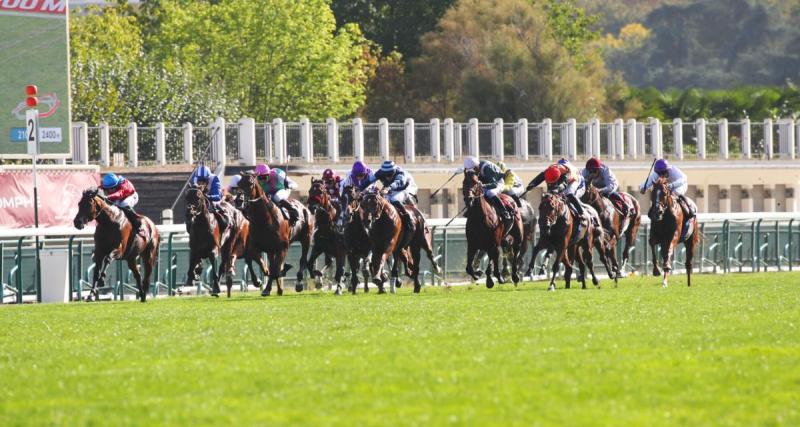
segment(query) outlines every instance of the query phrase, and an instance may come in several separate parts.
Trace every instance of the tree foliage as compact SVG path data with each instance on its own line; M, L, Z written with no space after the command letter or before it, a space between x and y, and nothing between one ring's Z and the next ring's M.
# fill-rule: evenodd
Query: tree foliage
M436 31L423 36L423 56L413 64L414 82L420 84L419 93L427 95L422 103L421 115L465 119L472 116L486 121L495 117L541 119L547 117L559 120L571 117L584 118L599 114L605 100L603 83L607 74L600 57L586 48L578 52L584 59L584 65L579 69L574 58L566 47L560 44L545 12L530 1L518 0L462 0L443 17Z

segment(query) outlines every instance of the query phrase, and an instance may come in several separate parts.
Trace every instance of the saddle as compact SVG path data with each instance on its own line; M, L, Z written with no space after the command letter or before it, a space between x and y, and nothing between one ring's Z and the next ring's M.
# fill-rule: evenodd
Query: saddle
M628 211L628 216L634 215L634 208L633 210L634 205L631 196L628 194L623 192L619 192L620 200L615 201L614 199L610 199L616 210L621 213L624 211ZM620 203L624 203L625 206L620 206Z
M513 215L517 209L517 204L513 197L502 193L498 195L504 208Z

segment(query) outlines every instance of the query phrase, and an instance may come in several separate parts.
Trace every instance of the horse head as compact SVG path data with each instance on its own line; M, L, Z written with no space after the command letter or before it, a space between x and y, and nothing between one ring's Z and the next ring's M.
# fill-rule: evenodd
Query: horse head
M75 217L73 223L75 227L80 230L89 222L97 218L105 207L105 198L99 193L99 189L95 187L91 187L84 191L78 204L79 208L78 212Z
M344 234L345 227L355 219L359 213L360 197L353 186L348 186L344 188L340 197L341 208L338 216L336 220L335 228L337 233L341 235Z
M368 230L372 229L373 224L381 218L384 210L385 200L377 189L373 189L364 193L361 198L360 207L362 218L361 218Z
M659 221L663 220L664 214L668 211L673 210L674 202L668 181L662 177L654 181L651 192L651 204L654 218Z
M478 175L473 169L466 169L464 172L464 177L462 183L462 195L466 206L470 206L475 198L480 196L482 193L482 185L478 179Z
M244 195L250 201L254 201L264 196L263 191L257 181L256 175L252 173L243 173L241 178L237 185Z
M587 182L584 194L581 198L582 202L593 206L600 201L601 196L599 190L589 182Z
M308 206L311 212L315 214L318 208L327 209L330 200L328 192L326 191L324 182L320 179L311 178L311 186L308 193Z
M542 234L549 234L551 228L553 227L560 217L564 216L565 209L565 204L562 198L558 195L550 193L545 193L542 198L539 207L539 224Z
M191 223L196 217L207 212L207 202L202 187L196 186L191 186L187 188L185 199L185 211L187 224Z

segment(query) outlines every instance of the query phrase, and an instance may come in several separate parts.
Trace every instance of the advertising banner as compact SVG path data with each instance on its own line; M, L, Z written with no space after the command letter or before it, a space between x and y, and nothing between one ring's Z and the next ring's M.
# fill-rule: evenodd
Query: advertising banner
M78 209L78 203L84 190L90 187L95 187L99 185L99 174L83 171L68 171L38 170L37 176L39 207L39 221L40 227L64 226L71 226ZM11 172L0 172L0 229L34 227L33 191L33 177L31 171L15 171Z
M3 40L0 44L0 129L0 158L27 158L25 131L26 96L25 89L27 85L36 85L38 89L40 139L40 152L43 157L68 157L71 151L69 74L67 24L67 0L0 0L0 30Z

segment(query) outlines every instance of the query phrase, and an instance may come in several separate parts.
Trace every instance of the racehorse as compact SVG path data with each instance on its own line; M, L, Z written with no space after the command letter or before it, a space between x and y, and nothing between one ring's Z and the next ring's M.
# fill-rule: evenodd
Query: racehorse
M581 201L593 207L599 214L601 223L608 237L607 245L608 253L605 255L609 260L614 270L616 277L621 277L629 258L629 252L635 241L641 221L640 214L640 206L637 200L626 193L620 192L623 198L627 198L632 203L627 217L622 215L614 206L613 202L607 198L602 197L598 189L588 183ZM617 246L622 236L625 236L625 245L622 255L622 266L619 265L617 257Z
M487 289L495 286L491 275L494 274L499 283L505 283L505 279L502 275L499 268L499 258L501 246L511 264L513 284L520 282L518 270L525 232L519 210L515 214L511 230L506 230L502 221L498 218L494 207L485 199L483 187L474 171L466 169L462 185L462 192L468 208L466 213L467 263L466 271L476 281L479 277L474 270L473 263L477 251L485 251L490 258L485 272ZM508 197L501 195L497 197Z
M404 263L406 275L414 281L414 293L419 293L421 288L419 280L420 266L420 250L424 249L432 265L434 272L438 272L438 264L434 261L430 232L421 213L416 207L404 206L409 214L414 225L414 233L410 233L403 225L400 215L392 204L386 200L379 191L371 191L362 195L360 209L363 222L366 228L371 244L372 255L370 265L370 273L372 280L379 288L379 293L384 293L384 283L387 279L383 268L384 264L390 256L394 259L391 272L393 283L399 283L398 274L400 262Z
M583 289L586 289L585 270L587 266L592 277L592 282L596 287L599 283L594 273L592 248L597 241L601 246L601 254L606 252L604 242L605 234L601 227L596 227L594 223L597 214L592 207L584 207L589 212L587 217L580 218L575 217L562 196L550 193L544 193L539 208L539 214L538 223L540 231L540 237L533 251L530 263L529 270L533 268L537 253L542 250L555 252L555 258L552 269L552 275L548 290L555 291L555 278L562 262L565 267L565 288L570 289L571 274L573 270L573 262L577 262L580 272L580 279Z
M141 302L145 302L150 285L150 278L158 257L158 249L160 240L158 231L154 223L147 217L141 216L141 224L140 231L134 235L132 225L121 210L115 206L99 192L97 188L91 188L84 191L78 204L79 210L74 219L74 226L78 229L82 229L89 221L96 220L97 224L94 234L94 248L93 260L95 264L92 287L85 301L99 300L98 288L105 287L106 270L113 259L125 259L136 281L138 290L137 295ZM140 255L144 265L144 278L140 273L137 259Z
M313 269L319 255L325 254L325 269L329 268L334 258L336 265L335 279L337 296L341 294L341 280L344 273L345 250L343 240L334 230L339 208L339 202L332 199L322 180L312 178L308 199L308 207L314 215L314 222L313 245L307 263ZM314 269L314 277L322 278L322 272Z
M221 229L215 216L209 209L210 202L206 197L201 188L192 186L187 189L185 202L186 208L185 215L187 231L189 235L190 258L186 286L191 287L202 269L202 259L208 258L211 264L213 276L211 295L217 297L220 291L219 284L222 274L226 275L227 295L230 299L235 263L237 256L243 256L248 260L250 255L246 253L249 233L249 222L240 211L227 203L223 203L222 207L230 220L227 229ZM220 266L217 272L216 257L220 257Z
M664 178L660 178L654 182L651 191L651 207L649 214L651 221L649 240L653 258L653 275L658 277L661 273L657 265L656 246L660 244L662 264L664 270L662 284L663 288L668 286L668 277L672 267L674 251L679 243L683 243L686 249L686 259L685 264L687 275L687 286L691 286L692 262L695 248L698 244L701 238L696 220L692 219L690 223L686 224L683 210L678 203L677 198L669 188L669 182Z
M343 189L340 202L341 211L336 221L335 232L343 244L350 269L350 292L355 295L358 284L358 274L361 263L365 261L364 278L364 293L369 292L368 283L369 279L366 266L371 248L370 239L360 213L360 196L354 187L348 186Z
M247 216L250 221L250 233L248 241L249 252L254 257L259 257L262 252L267 252L269 274L267 285L262 292L262 296L269 296L274 281L278 289L278 296L283 294L283 281L286 271L292 267L288 264L284 264L290 243L297 241L301 243L301 254L300 263L295 289L298 293L303 290L303 280L305 271L308 267L306 262L314 224L314 220L309 211L296 200L290 200L294 207L301 213L298 220L294 226L290 226L289 221L284 218L279 208L264 192L258 183L255 174L245 173L237 185L246 195ZM254 274L253 285L259 286ZM248 265L252 273L252 266L248 260Z

